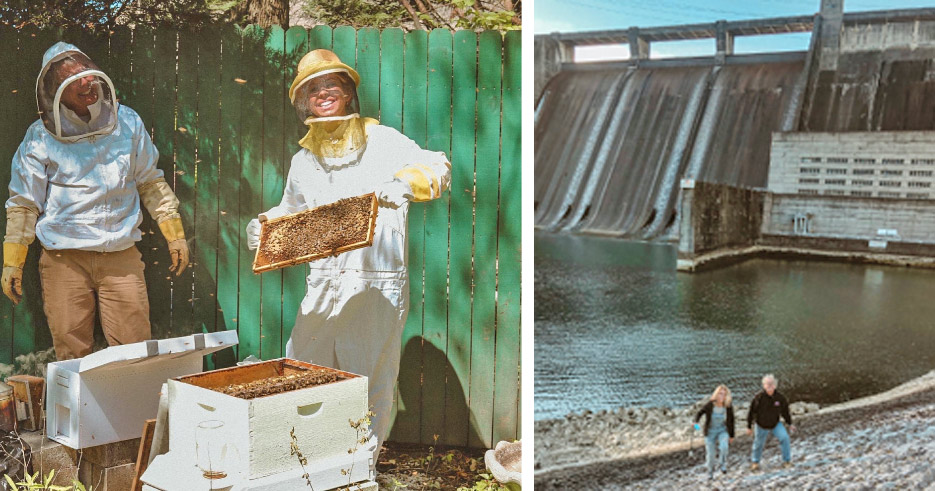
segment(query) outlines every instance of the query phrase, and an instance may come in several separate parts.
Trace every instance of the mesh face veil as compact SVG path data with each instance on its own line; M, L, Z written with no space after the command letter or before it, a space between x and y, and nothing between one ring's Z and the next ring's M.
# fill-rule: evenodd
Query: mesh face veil
M294 92L294 106L300 121L307 125L320 122L337 121L359 117L359 103L355 84L345 69L326 70L313 74L301 82ZM316 107L315 102L321 99L327 102L341 97L347 97L343 114L333 115L321 115L321 107Z
M97 135L109 134L116 127L117 117L117 104L112 81L86 55L64 43L59 43L64 50L46 62L37 80L37 103L41 118L47 130L58 139L71 142Z

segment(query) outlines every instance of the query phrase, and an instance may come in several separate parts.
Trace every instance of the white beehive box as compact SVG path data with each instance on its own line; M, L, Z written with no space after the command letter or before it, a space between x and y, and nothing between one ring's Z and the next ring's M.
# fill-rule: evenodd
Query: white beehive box
M215 333L199 334L162 340L155 340L110 347L82 358L49 363L47 367L46 390L46 424L48 437L73 449L78 449L141 437L144 421L156 417L160 388L167 379L201 371L203 356L239 343L236 331L224 331Z
M350 422L364 418L368 410L368 383L366 377L289 359L279 359L172 379L168 383L169 419L169 455L177 461L196 462L195 429L200 423L211 420L222 422L224 439L236 449L238 464L233 467L239 470L243 480L258 483L268 477L277 481L276 475L302 475L301 467L296 456L290 454L291 441L290 432L294 429L299 449L308 460L305 470L314 476L319 471L329 470L320 476L315 489L330 489L324 481L343 480L344 485L373 477L369 471L376 439L362 444L359 440L367 435L351 426ZM310 369L325 370L338 374L342 379L334 382L248 399L228 395L210 388L252 382L282 375L297 374ZM340 471L351 467L355 476L345 476Z

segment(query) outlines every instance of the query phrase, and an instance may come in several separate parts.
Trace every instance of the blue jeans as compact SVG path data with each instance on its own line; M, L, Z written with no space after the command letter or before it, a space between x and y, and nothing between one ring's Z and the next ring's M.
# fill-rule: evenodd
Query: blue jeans
M722 471L726 471L726 463L728 454L729 442L729 436L725 427L717 431L709 431L709 434L705 437L706 459L707 469L709 474L713 474L715 470L715 452L719 450L717 462Z
M770 429L765 429L754 423L754 433L755 437L753 446L751 459L753 463L759 463L761 458L764 447L770 432L779 440L781 448L782 458L784 462L790 462L791 458L790 441L788 433L782 422L778 422L774 428Z

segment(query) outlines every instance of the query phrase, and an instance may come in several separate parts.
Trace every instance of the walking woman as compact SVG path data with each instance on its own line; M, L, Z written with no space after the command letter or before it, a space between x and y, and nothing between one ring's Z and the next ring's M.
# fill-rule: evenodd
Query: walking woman
M715 458L717 451L718 465L722 473L726 473L726 465L729 443L732 443L734 436L734 416L731 393L725 385L719 385L714 391L710 399L695 416L695 428L699 427L698 422L702 416L705 416L703 431L705 436L706 462L709 479L713 477L715 469Z

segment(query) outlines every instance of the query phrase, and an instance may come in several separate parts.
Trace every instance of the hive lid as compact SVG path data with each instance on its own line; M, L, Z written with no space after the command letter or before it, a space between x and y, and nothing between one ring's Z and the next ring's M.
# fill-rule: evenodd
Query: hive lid
M158 340L150 340L141 342L109 347L86 356L80 360L78 372L88 372L98 369L109 369L132 365L136 366L190 355L196 352L206 355L237 344L239 340L236 330L229 330L211 333L200 333L187 336Z

